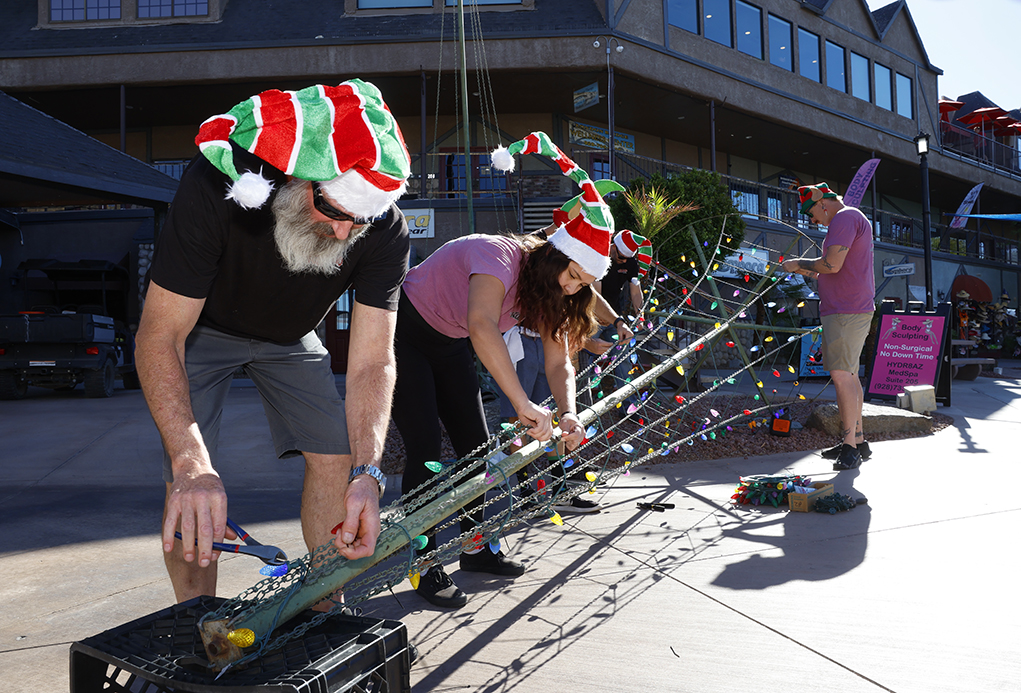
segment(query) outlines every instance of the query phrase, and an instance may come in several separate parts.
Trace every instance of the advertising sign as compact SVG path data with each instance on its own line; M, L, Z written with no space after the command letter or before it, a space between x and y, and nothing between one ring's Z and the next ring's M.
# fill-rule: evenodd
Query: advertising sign
M606 149L610 133L607 129L570 120L569 127L569 142L596 149ZM614 135L615 145L614 150L620 152L631 154L635 154L635 139L633 135L623 133L615 131Z
M903 276L915 275L915 265L912 263L904 263L906 264L888 265L884 265L882 269L884 278L889 278Z
M716 278L742 279L745 274L760 276L765 273L769 259L767 250L760 248L744 248L729 256L723 261L719 263L719 268L711 274Z
M859 169L846 190L843 196L843 201L846 206L859 207L870 182L881 159L875 158L865 162Z
M573 92L574 113L576 113L589 107L595 105L599 102L598 83L592 83Z
M402 209L409 231L410 238L431 238L435 237L435 227L434 214L432 209L425 208L423 209Z
M935 385L940 364L945 317L930 313L897 313L881 315L876 338L876 352L866 395L894 397L908 386L917 385Z

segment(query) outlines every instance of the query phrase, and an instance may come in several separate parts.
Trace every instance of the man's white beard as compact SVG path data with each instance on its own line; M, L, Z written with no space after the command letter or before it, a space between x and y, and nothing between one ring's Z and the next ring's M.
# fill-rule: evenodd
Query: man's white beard
M282 187L274 200L272 207L275 218L274 236L277 248L288 270L294 273L314 273L328 276L337 273L348 251L369 227L353 228L348 238L344 240L336 239L331 223L316 222L312 218L312 208L308 202L307 181L294 178Z

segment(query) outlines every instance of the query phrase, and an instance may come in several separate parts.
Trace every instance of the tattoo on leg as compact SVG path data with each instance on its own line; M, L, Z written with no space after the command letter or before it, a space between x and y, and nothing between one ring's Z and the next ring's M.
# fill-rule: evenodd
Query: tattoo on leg
M846 437L851 431L851 429L847 428L846 428L842 430L841 435L842 438L846 438Z

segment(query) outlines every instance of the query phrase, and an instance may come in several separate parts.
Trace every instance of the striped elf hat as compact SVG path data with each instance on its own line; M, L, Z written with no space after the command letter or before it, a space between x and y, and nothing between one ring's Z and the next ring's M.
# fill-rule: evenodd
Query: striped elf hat
M648 239L625 229L614 237L614 244L622 256L636 258L639 268L639 272L642 277L647 276L651 263L652 244Z
M825 198L838 198L837 194L831 190L825 182L814 185L800 186L798 190L801 205L800 210L803 215L809 215L811 209L816 203Z
M410 171L410 158L401 132L376 86L353 78L336 86L314 85L298 91L267 90L237 105L227 113L210 118L203 123L195 140L202 154L218 169L233 180L226 197L247 209L262 207L274 186L258 172L236 170L231 146L232 142L288 175L311 181L320 181L327 195L357 217L370 218L380 215L403 194Z
M539 154L553 159L560 167L563 173L576 182L582 189L579 201L579 213L565 222L560 214L554 218L558 223L558 228L548 241L575 262L587 273L600 280L609 268L609 245L614 229L613 217L596 186L587 173L561 151L544 132L534 132L525 138L506 147L499 146L492 154L493 165L501 171L514 171L514 154Z

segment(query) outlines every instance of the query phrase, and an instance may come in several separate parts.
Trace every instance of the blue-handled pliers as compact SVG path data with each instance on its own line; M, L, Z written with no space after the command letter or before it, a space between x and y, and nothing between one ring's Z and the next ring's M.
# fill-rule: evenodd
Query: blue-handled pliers
M286 564L287 560L286 554L277 547L262 545L228 517L227 524L245 544L233 544L213 542L212 546L215 551L230 552L250 555L258 558L267 564L276 566ZM180 532L175 532L175 537L181 541L182 537Z

